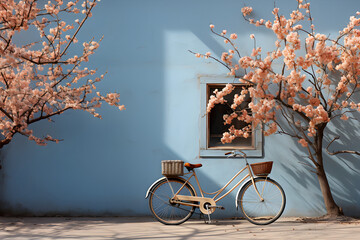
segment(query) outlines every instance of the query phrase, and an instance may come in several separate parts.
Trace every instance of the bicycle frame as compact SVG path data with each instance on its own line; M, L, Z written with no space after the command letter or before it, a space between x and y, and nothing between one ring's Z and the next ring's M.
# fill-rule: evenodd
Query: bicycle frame
M250 177L256 192L258 195L261 201L264 201L256 186L254 183L254 178L248 163L246 163L246 166L239 171L221 188L217 191L212 193L208 193L203 190L197 177L196 173L194 169L191 170L191 172L185 174L192 174L186 180L182 186L176 193L172 190L174 196L172 200L173 203L177 203L183 205L199 207L201 212L206 214L214 212L216 207L216 203L225 197L229 194L235 189L246 179ZM201 196L190 196L178 195L185 186L192 178L193 176L197 183ZM224 194L220 196L220 194L244 171L248 169L248 173L234 186ZM214 195L212 198L204 197L204 194L210 195ZM208 211L210 210L203 205L208 204L211 209L211 212ZM199 204L191 203L192 202L199 202ZM185 201L191 201L189 202L183 202Z

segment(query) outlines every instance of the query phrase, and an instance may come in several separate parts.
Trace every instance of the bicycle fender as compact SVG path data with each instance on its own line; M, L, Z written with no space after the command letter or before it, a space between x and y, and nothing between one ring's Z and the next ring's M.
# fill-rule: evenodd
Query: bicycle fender
M147 199L149 195L149 193L150 193L152 188L162 180L167 178L165 177L163 177L159 179L154 182L148 189L146 193L145 199Z
M238 201L239 195L242 189L247 183L251 181L251 179L248 180L248 181L243 184L242 185L238 190L238 191L236 195L235 205L237 210L238 210ZM257 179L264 179L266 178L264 177L256 177L255 176L254 181ZM265 179L269 179L273 180L269 177L268 177Z
M155 186L161 181L167 178L165 177L163 177L159 179L154 182L148 189L146 193L145 198L146 199L148 198L150 193ZM179 179L184 182L186 182L186 180L180 177L169 177L171 178L175 178ZM195 194L195 196L197 195L196 191L193 186L189 183L189 185L193 190Z

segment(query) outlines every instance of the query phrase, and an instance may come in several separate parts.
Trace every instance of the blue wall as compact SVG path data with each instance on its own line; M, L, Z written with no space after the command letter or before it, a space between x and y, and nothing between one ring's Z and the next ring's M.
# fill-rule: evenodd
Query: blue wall
M102 72L109 71L99 89L104 92L115 90L121 94L121 100L128 110L121 112L105 105L101 112L104 120L99 120L84 112L68 112L55 118L55 123L42 122L33 127L39 135L49 134L65 140L56 145L51 143L45 147L38 146L19 135L0 152L4 167L0 172L0 207L3 212L11 214L48 215L149 215L148 204L144 198L148 185L161 176L160 161L166 159L180 159L205 165L200 171L200 180L208 192L225 183L243 164L242 160L216 159L199 159L199 139L200 107L200 88L198 75L224 75L227 71L217 63L193 57L187 50L202 52L210 51L219 56L225 49L222 41L211 35L208 26L212 22L218 30L226 29L239 35L238 43L243 54L250 54L253 47L248 35L255 33L258 45L263 47L263 52L273 49L273 35L267 30L249 26L243 19L240 11L245 1L208 1L123 0L119 1L101 1L81 33L80 42L87 40L91 37L99 38L104 34L104 39L98 52L92 57L89 66ZM318 216L325 212L316 176L298 162L307 155L293 140L285 136L274 135L266 138L264 145L265 159L276 161L272 176L283 186L288 198L285 216ZM360 197L359 180L360 162L354 156L342 156L330 158L326 156L329 161L326 166L336 201L343 207L346 214L360 216ZM312 2L312 12L317 31L334 35L347 24L349 16L355 14L358 1L325 1ZM270 19L274 1L259 0L245 2L253 7L255 17ZM351 144L359 135L358 122L348 128L339 123L330 130L334 133L351 129L350 133L341 139L350 147L357 148L357 144ZM214 212L217 217L227 217L238 216L234 204L235 193L221 203L227 210ZM276 4L284 15L297 6L295 1L277 0ZM264 160L254 158L252 162Z

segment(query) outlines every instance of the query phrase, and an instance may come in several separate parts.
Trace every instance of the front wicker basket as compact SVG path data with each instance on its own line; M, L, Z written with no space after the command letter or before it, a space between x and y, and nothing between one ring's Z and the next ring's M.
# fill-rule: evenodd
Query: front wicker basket
M263 162L251 164L250 165L254 174L258 176L266 176L271 173L273 162L271 161L267 162Z
M162 162L161 160L162 170L162 175L167 176L180 176L184 175L184 162L181 160L163 160Z

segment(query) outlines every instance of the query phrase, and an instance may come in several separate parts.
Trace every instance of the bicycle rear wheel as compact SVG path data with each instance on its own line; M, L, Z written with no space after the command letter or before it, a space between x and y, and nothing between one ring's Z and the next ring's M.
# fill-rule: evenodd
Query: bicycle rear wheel
M263 199L262 202L256 191L252 181L249 181L241 190L238 197L239 204L242 212L247 220L254 224L259 225L266 225L271 223L275 221L280 217L284 210L286 202L286 198L283 190L281 186L275 181L271 179L267 178L255 178L254 181L257 189Z
M182 180L177 178L171 178L169 179L164 179L157 184L151 191L149 199L149 206L152 213L157 220L164 224L169 225L177 225L182 223L188 220L192 215L196 207L191 206L187 206L170 202L176 192L186 183ZM180 192L179 195L194 196L196 195L192 187L187 183Z

